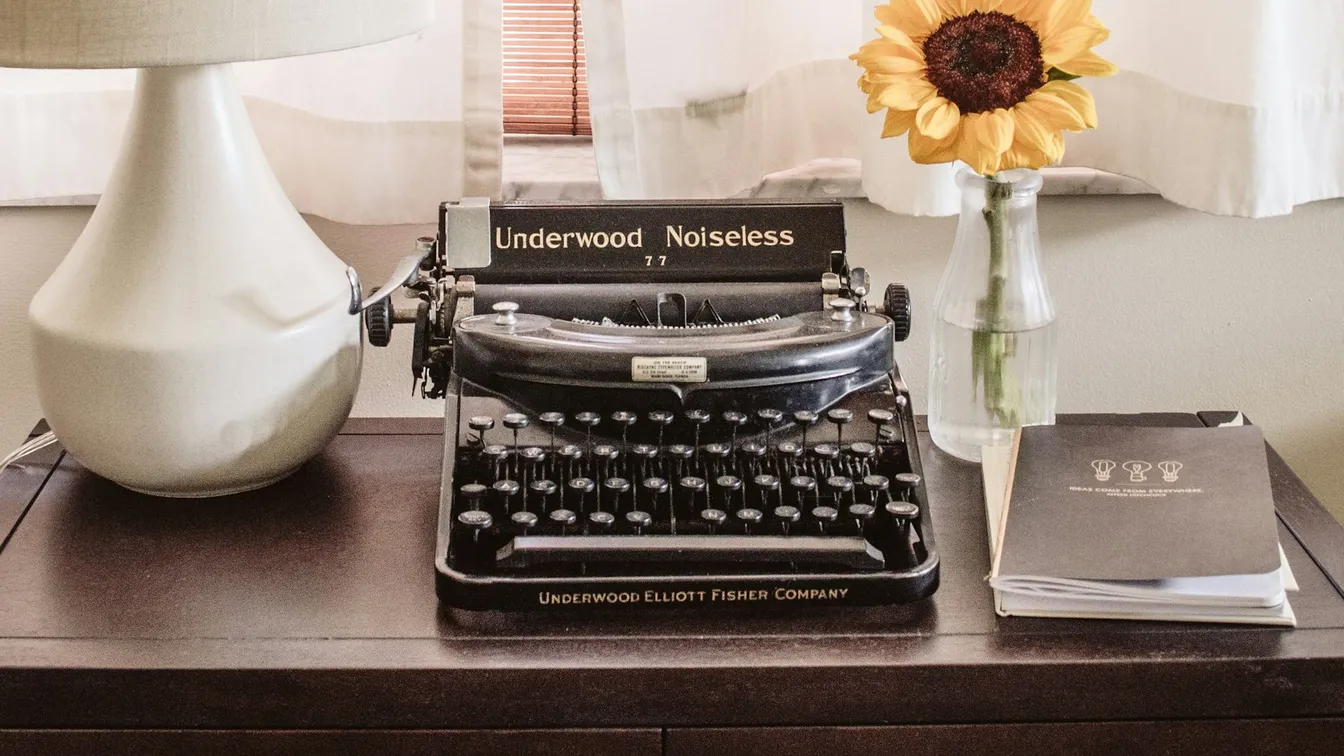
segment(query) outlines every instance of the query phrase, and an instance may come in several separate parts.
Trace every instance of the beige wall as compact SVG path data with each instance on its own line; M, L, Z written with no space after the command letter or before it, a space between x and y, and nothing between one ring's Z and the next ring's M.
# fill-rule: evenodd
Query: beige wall
M1292 216L1254 221L1202 215L1149 196L1043 197L1041 215L1047 269L1058 305L1061 344L1060 411L1126 411L1242 408L1340 519L1344 519L1344 479L1334 473L1344 444L1344 200L1301 206ZM39 416L28 361L23 316L27 301L77 235L88 216L87 208L0 208L0 447L11 448ZM956 220L897 217L860 201L849 206L850 248L855 262L869 267L877 281L900 280L909 284L916 299L915 336L901 348L900 362L922 411L930 308ZM370 350L356 415L437 415L439 405L410 396L409 329L401 328L389 349ZM348 227L316 219L313 226L335 251L359 268L366 281L378 281L426 227Z

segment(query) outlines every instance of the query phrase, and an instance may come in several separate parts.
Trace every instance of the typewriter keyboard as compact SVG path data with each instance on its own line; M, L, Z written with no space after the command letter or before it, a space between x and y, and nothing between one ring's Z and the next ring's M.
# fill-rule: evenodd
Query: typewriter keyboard
M452 478L449 567L478 576L564 576L864 574L913 570L926 561L923 485L907 441L912 429L904 396L872 391L821 411L787 411L769 407L738 410L638 411L598 407L578 413L517 413L495 398L465 398L459 412L459 437Z

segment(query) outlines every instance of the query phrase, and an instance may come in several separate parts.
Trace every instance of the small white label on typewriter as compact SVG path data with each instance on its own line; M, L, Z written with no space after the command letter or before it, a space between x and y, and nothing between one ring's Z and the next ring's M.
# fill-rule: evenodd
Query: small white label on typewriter
M632 381L639 382L695 383L707 382L707 359L703 357L633 357L631 363Z

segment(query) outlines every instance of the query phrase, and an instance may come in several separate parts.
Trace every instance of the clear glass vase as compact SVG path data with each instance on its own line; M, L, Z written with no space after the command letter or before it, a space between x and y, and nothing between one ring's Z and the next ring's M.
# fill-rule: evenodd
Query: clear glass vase
M983 446L1010 444L1013 430L1025 425L1054 423L1058 363L1054 305L1043 273L1035 201L1042 180L1036 171L1014 170L987 177L963 170L957 178L962 194L960 218L952 253L935 298L935 330L931 345L929 427L937 447L963 460L979 462Z

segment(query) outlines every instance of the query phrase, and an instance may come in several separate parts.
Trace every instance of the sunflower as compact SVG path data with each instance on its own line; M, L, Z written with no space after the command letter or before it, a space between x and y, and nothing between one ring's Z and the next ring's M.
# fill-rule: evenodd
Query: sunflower
M869 113L887 108L882 137L908 134L908 150L913 161L929 164L961 160L983 176L1014 168L1036 168L1059 161L1065 149L1061 131L1080 131L1096 127L1096 109L1090 93L1071 80L1084 76L1109 76L1117 69L1090 49L1107 39L1109 32L1091 13L1091 0L894 0L875 9L880 37L863 45L852 58L865 69L858 86L867 94Z

